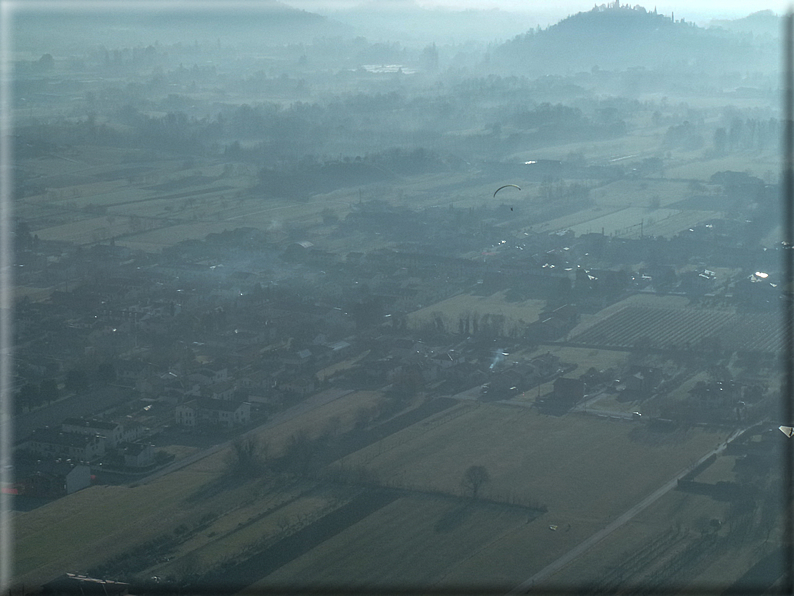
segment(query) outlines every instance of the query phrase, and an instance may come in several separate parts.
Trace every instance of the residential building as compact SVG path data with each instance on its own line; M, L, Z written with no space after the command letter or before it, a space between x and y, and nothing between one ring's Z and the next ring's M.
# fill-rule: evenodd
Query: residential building
M175 420L177 424L191 428L204 425L230 428L243 425L250 421L250 403L208 398L198 398L177 406L175 410Z
M65 458L78 461L89 462L105 454L105 440L102 436L81 433L65 432L50 428L41 428L34 431L22 447L44 456L55 458Z

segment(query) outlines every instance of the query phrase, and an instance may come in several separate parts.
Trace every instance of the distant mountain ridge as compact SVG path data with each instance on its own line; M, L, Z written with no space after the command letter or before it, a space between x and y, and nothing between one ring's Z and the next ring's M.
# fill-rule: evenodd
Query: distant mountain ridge
M380 40L397 41L405 45L437 43L491 42L495 40L503 41L537 24L538 20L534 13L522 12L512 12L494 9L443 9L422 7L413 0L381 2L377 0L370 0L351 7L334 9L333 2L321 13L356 28L357 34L369 40Z
M597 6L590 11L577 13L542 31L530 31L511 40L495 49L492 60L496 65L533 74L564 72L568 69L589 70L596 66L607 69L669 66L674 68L717 69L756 69L771 58L763 55L744 37L722 30L704 29L694 24L636 6L621 6L617 0L614 4Z
M351 28L322 15L291 7L277 0L260 0L242 5L228 4L221 2L188 0L181 4L169 2L160 5L132 0L126 0L119 7L104 11L101 3L95 10L81 9L79 5L64 4L62 8L55 3L51 9L31 11L19 10L14 15L15 46L23 48L27 45L53 43L68 44L76 37L85 37L113 47L141 43L142 38L148 37L147 43L156 40L167 42L192 42L198 39L222 39L227 42L244 38L261 39L271 44L309 42L315 37L352 36Z
M763 10L751 14L744 18L728 20L726 19L712 20L709 24L709 28L721 28L731 32L742 33L751 33L754 35L768 36L772 38L779 38L781 34L783 25L782 18L771 10Z

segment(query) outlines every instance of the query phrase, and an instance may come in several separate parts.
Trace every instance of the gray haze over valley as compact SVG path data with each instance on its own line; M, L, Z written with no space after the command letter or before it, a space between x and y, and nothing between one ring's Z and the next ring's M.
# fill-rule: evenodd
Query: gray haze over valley
M170 593L302 590L482 590L508 594L563 590L580 594L676 592L775 593L786 585L785 426L782 303L781 155L783 134L781 16L748 2L744 18L689 21L685 6L664 14L652 6L584 5L563 19L550 7L451 10L413 3L286 3L264 0L235 6L201 2L14 5L6 17L4 170L6 337L4 433L2 586L9 594Z

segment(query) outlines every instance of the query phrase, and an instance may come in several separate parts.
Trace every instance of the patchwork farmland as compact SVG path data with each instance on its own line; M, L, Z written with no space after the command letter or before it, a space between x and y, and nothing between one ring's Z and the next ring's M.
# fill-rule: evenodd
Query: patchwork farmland
M703 308L668 309L636 306L627 306L578 333L574 330L568 341L578 345L629 349L642 346L649 348L672 350L701 350L705 348L776 353L782 345L782 331L779 317L772 313L739 314L731 311L712 310Z

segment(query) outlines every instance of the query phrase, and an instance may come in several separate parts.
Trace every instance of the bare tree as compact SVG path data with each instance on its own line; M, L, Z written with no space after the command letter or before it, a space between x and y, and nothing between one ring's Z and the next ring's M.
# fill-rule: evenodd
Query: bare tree
M229 466L232 472L244 474L247 476L255 476L264 472L266 467L267 455L269 445L260 441L255 437L245 437L239 438L233 442L229 457Z
M471 494L472 499L476 499L482 485L490 481L490 476L485 466L479 465L471 465L464 473L461 483L462 486L466 492Z

